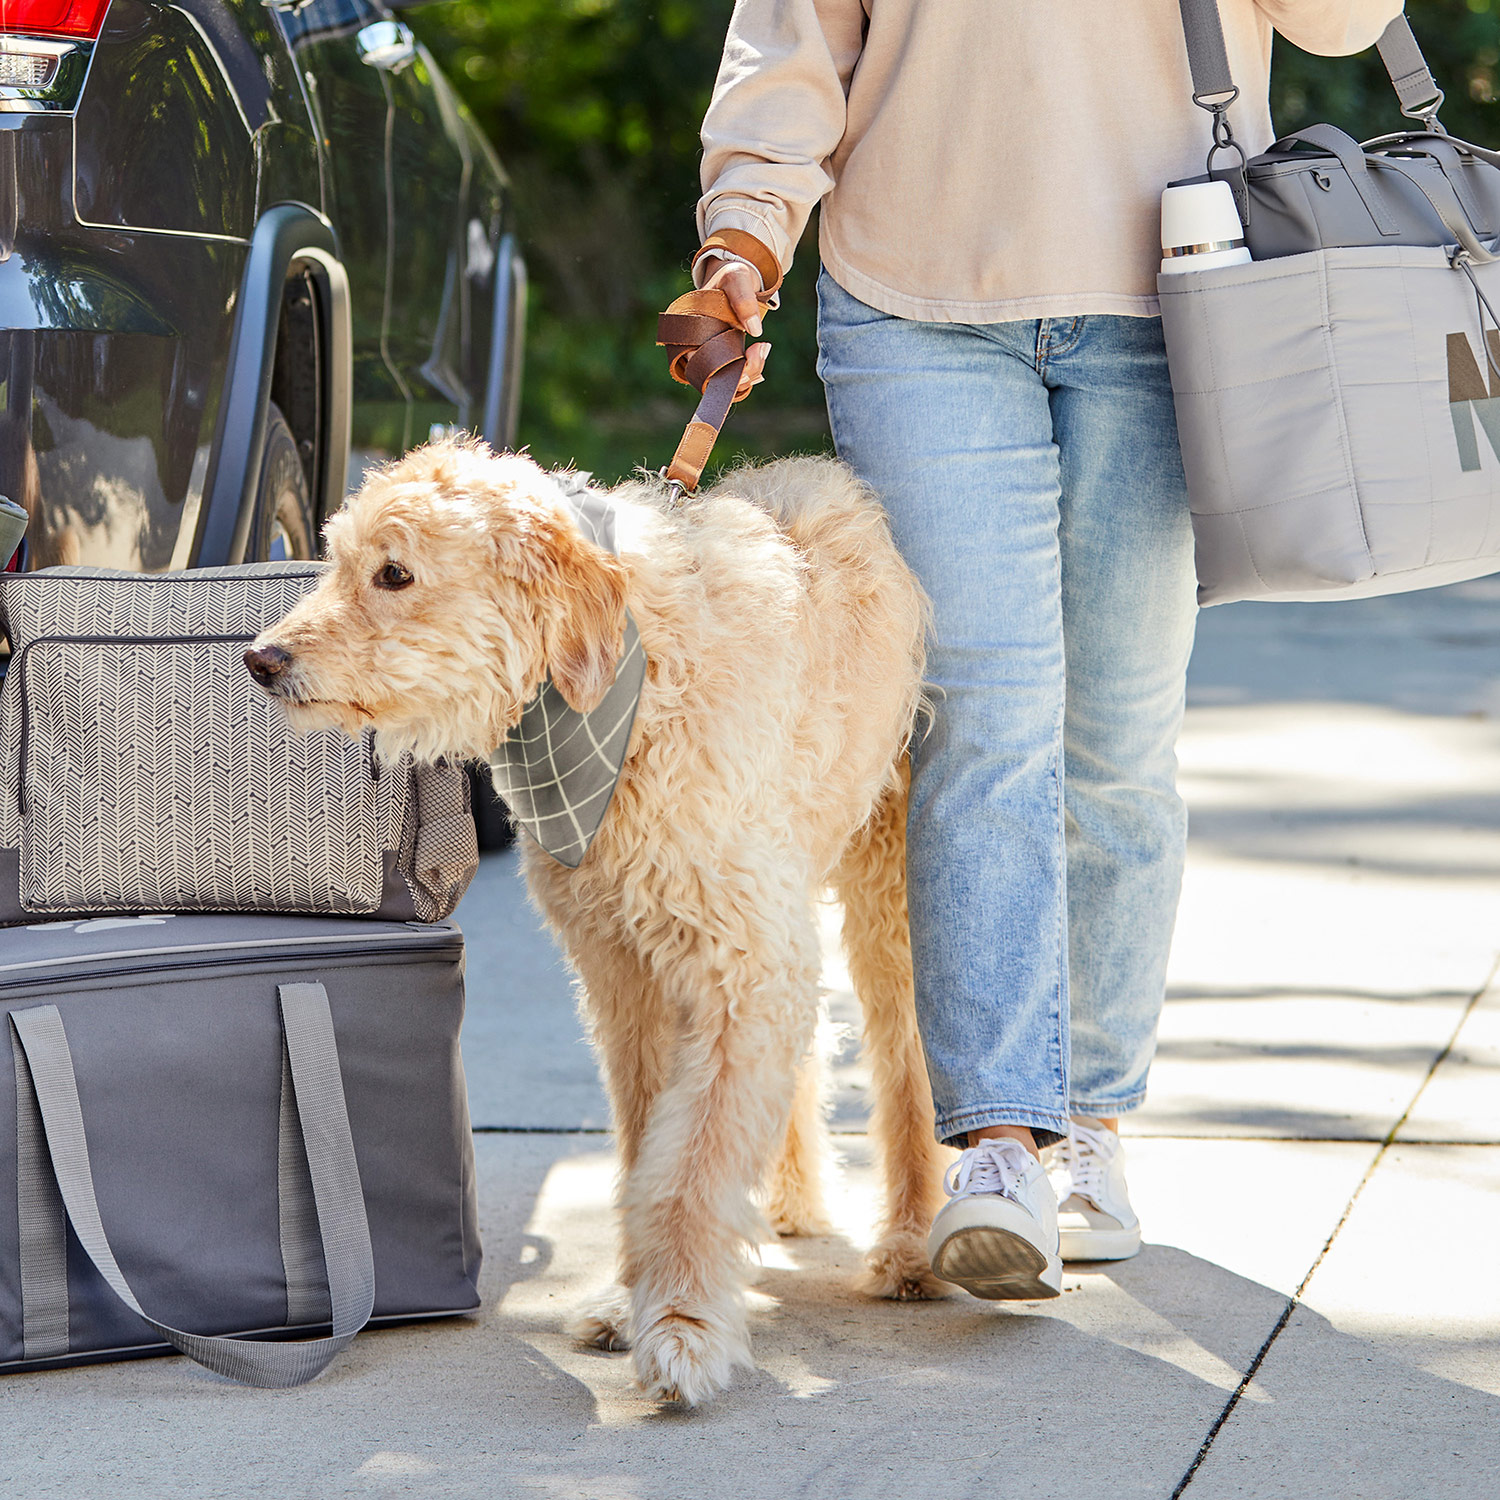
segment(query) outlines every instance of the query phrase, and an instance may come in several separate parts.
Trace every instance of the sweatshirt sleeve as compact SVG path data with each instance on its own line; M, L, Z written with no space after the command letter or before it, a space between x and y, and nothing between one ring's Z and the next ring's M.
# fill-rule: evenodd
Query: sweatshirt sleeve
M700 241L728 228L749 232L768 247L785 273L812 209L834 184L828 162L846 131L846 92L863 43L866 16L862 0L736 0L712 98L702 126L701 198L696 212Z
M1256 4L1277 31L1296 46L1308 52L1323 56L1342 56L1362 51L1375 44L1388 25L1403 9L1403 0L1256 0Z

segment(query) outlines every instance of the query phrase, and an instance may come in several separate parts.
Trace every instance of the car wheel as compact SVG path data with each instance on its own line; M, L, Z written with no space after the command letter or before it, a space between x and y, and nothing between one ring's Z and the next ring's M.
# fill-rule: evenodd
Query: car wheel
M481 761L469 762L471 804L475 818L478 846L481 852L492 852L505 849L514 842L516 830L506 805L495 793L488 765Z
M316 528L308 482L293 434L279 408L270 402L249 556L253 561L310 560L316 555Z

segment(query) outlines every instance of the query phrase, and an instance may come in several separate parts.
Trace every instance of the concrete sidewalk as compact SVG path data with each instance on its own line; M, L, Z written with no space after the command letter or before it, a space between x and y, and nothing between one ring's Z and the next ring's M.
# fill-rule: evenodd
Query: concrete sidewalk
M874 1216L855 1008L833 943L826 972L835 1016L849 1032L838 1053L835 1122L843 1160L834 1237L767 1246L751 1306L756 1369L703 1412L659 1411L632 1390L627 1357L579 1351L561 1330L565 1315L610 1276L612 1160L605 1108L556 957L524 907L510 855L489 860L460 914L470 941L471 1013L466 1038L486 1240L483 1314L472 1322L370 1334L310 1388L282 1393L238 1390L175 1359L6 1379L0 1436L0 1492L22 1496L523 1496L584 1500L1141 1497L1437 1500L1494 1493L1500 1468L1500 752L1500 585L1488 581L1433 594L1339 606L1233 607L1203 615L1182 760L1193 817L1192 853L1150 1106L1128 1122L1132 1188L1149 1243L1134 1262L1068 1271L1063 1298L1034 1306L867 1303L849 1289Z

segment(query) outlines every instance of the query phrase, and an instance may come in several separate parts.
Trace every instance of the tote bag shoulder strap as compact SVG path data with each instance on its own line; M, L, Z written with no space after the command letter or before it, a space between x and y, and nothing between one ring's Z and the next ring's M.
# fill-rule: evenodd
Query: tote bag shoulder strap
M1411 118L1423 120L1432 128L1444 97L1421 51L1405 15L1401 14L1392 21L1377 42L1379 52L1400 102L1402 113Z
M1220 117L1239 94L1230 73L1217 0L1178 0L1192 77L1195 103ZM1437 112L1444 99L1404 14L1394 17L1376 44L1400 103L1402 113L1435 128Z

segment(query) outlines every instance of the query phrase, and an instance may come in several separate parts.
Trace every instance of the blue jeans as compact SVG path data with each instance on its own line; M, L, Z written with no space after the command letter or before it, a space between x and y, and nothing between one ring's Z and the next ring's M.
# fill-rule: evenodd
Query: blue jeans
M1041 1143L1066 1132L1069 1113L1114 1117L1141 1104L1154 1047L1183 866L1187 813L1175 790L1176 750L1196 614L1191 525L1159 320L1106 315L974 325L920 322L885 315L850 295L824 271L819 281L819 362L837 451L883 498L898 546L932 598L936 616L927 665L934 720L915 745L908 834L908 881L919 1021L933 1088L938 1138L962 1146L966 1131L999 1124L1030 1126Z

